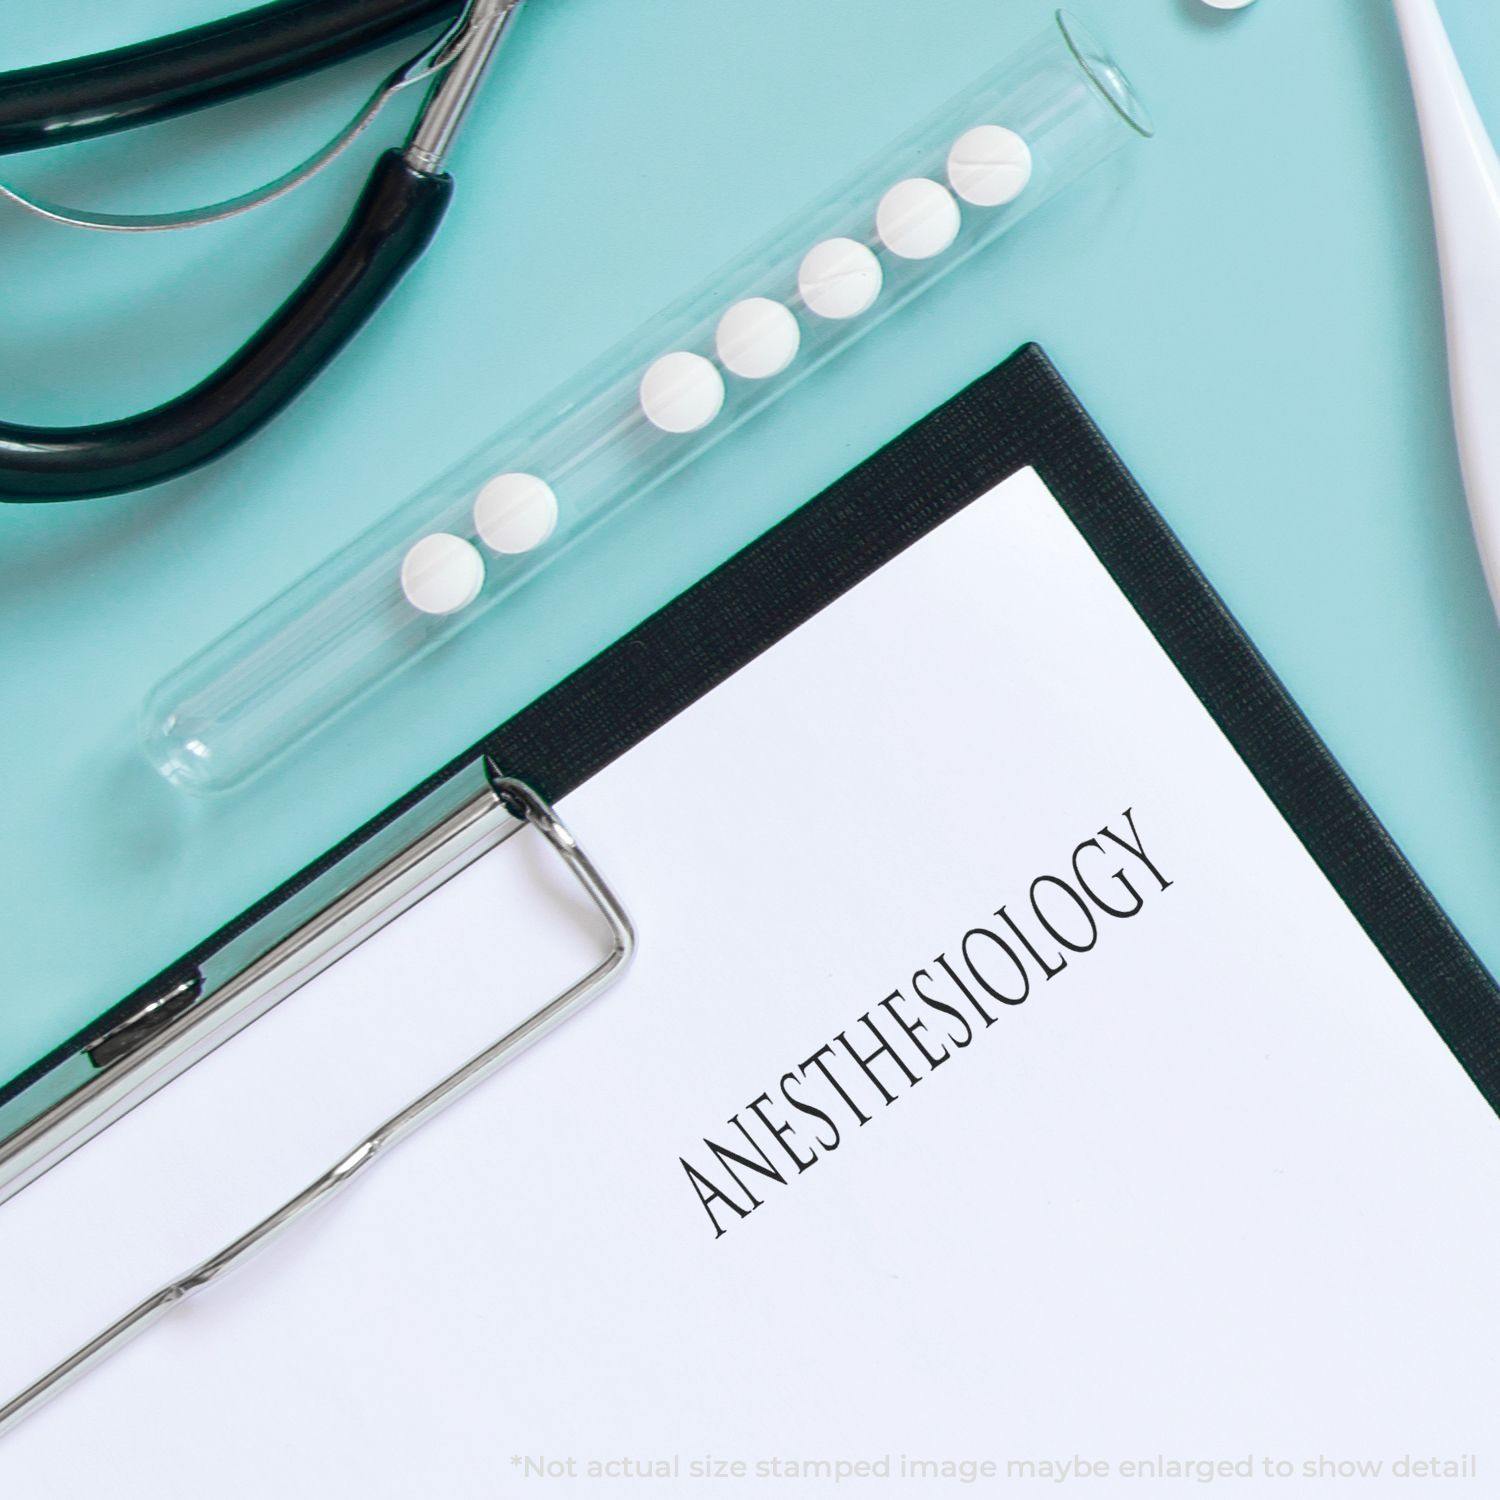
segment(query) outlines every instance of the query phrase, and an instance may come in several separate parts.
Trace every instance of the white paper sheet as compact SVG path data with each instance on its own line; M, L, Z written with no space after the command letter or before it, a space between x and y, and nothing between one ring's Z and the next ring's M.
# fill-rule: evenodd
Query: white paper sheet
M390 1496L1051 1493L1490 1494L1500 1482L1499 1123L1035 476L1024 473L969 508L568 798L563 811L634 909L642 953L624 984L416 1138L325 1216L162 1324L0 1443L0 1495L21 1497ZM0 1211L0 1379L14 1389L141 1294L276 1203L395 1105L584 967L595 950L565 878L526 837L490 856ZM1032 987L1019 1006L985 997L961 962L967 931L1006 933L1002 904L1052 963L1027 893L1038 875L1081 886L1071 856L1110 905L1141 905L1128 919L1091 908L1098 938L1050 981L1010 935ZM749 1206L704 1137L780 1167L785 1183L739 1168L761 1204L745 1217L696 1189L681 1160ZM881 1059L890 1105L835 1038L871 1047L868 1011L919 1081ZM1057 884L1038 894L1061 932L1087 939L1086 921ZM969 947L1000 990L1020 988L998 945L980 936ZM880 1003L899 989L898 1013L925 1021L933 1068ZM987 1026L935 963L942 953L994 1018ZM862 1126L808 1058L823 1057L870 1122ZM1477 1465L1478 1478L1434 1478L1414 1464ZM785 1075L832 1123L789 1108ZM968 1023L917 999L914 971ZM1135 840L1159 876L1099 829Z

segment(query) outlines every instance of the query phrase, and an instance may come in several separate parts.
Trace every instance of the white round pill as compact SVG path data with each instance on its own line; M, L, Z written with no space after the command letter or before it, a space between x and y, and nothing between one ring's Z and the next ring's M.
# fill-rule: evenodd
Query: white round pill
M417 609L427 614L444 615L462 609L475 599L483 583L485 570L482 556L470 542L454 534L439 532L424 536L406 552L400 571L401 587L408 601Z
M874 303L882 288L883 274L879 261L869 248L851 239L839 237L816 244L803 259L798 274L799 291L806 306L818 316L831 319L847 319L863 313Z
M1233 10L1244 8L1250 4L1253 0L1204 0L1204 2L1214 8L1222 10Z
M876 225L880 239L892 253L904 259L919 260L931 258L947 250L957 237L961 222L960 209L952 194L939 183L928 178L911 178L896 184L884 194L877 208Z
M483 542L496 553L520 554L539 546L552 532L558 519L558 502L552 488L538 477L524 472L507 472L495 476L486 482L477 495L474 507L475 528Z
M641 380L639 395L642 409L649 421L662 430L671 433L689 433L705 427L718 415L724 403L725 393L723 378L715 366L706 357L686 351L677 351L660 357L647 370Z
M948 177L955 191L966 201L979 207L997 207L1011 202L1023 192L1030 180L1033 168L1032 154L1026 141L1014 131L1000 125L988 124L972 128L959 137L951 149L947 164Z
M764 379L779 374L789 366L798 352L801 336L800 328L793 313L781 303L762 296L739 301L728 309L719 322L716 334L716 351L722 364L733 373L747 379Z

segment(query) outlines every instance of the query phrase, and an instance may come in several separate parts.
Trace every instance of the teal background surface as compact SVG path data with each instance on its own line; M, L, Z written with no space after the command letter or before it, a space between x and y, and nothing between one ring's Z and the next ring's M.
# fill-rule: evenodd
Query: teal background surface
M1490 967L1500 965L1500 639L1469 538L1447 407L1439 299L1416 129L1385 0L1271 0L1223 14L1192 0L1076 0L1076 11L1107 37L1153 109L1159 134L1044 211L728 443L688 482L630 513L480 632L343 731L235 797L198 803L157 780L135 749L138 706L157 679L806 202L1046 23L1048 0L532 0L454 156L459 193L438 241L396 296L325 377L265 434L206 471L149 492L71 507L0 507L0 1079L20 1069L443 761L1028 338L1041 341ZM333 235L391 123L309 190L248 218L182 236L110 237L57 229L0 205L0 386L7 420L98 420L165 399L211 367L272 309ZM178 206L249 186L293 162L350 111L388 60L365 59L272 94L122 137L0 162L0 176L58 197L111 208ZM8 0L0 67L42 62L211 18L223 0ZM1500 128L1500 10L1479 0L1445 0L1445 13L1483 109Z

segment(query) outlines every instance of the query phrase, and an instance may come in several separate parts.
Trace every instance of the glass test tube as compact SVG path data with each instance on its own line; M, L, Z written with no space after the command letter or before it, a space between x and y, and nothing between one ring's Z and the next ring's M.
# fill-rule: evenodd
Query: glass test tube
M1060 11L1044 33L899 139L847 182L640 331L165 679L147 700L141 725L147 756L165 778L189 792L221 791L242 785L453 634L471 626L608 517L640 498L1129 140L1151 135L1150 119L1122 72L1074 18Z

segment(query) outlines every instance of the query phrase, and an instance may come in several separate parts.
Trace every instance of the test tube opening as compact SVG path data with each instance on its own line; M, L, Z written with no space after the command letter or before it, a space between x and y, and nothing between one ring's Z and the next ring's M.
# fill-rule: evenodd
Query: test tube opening
M1074 14L1065 9L1059 9L1054 19L1069 50L1090 83L1127 126L1147 140L1155 135L1154 122L1144 101L1112 54Z

